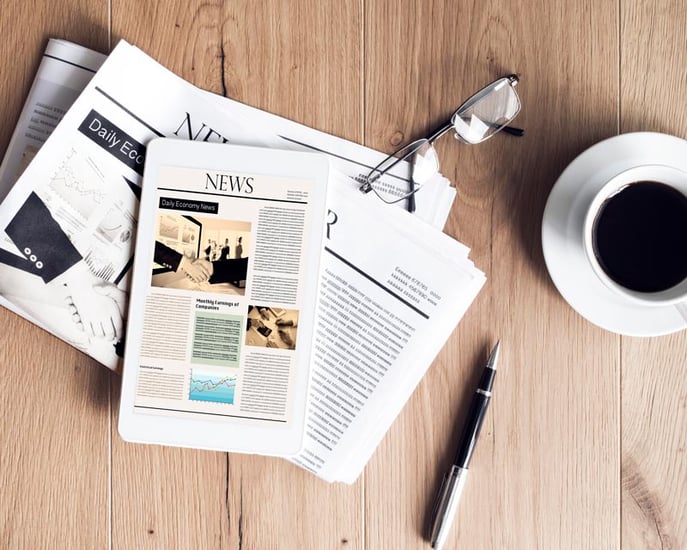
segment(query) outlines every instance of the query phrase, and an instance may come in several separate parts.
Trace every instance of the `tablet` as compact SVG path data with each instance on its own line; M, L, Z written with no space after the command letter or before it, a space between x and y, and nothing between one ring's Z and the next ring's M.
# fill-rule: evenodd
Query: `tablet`
M324 237L329 163L322 154L160 138L152 141L147 149L134 260L118 428L126 441L290 457L301 449L304 433L320 263Z

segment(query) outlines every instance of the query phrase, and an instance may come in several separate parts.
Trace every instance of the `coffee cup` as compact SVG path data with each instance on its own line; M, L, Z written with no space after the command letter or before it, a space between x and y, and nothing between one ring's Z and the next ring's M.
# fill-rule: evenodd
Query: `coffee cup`
M583 239L585 254L594 272L604 285L629 302L644 306L663 306L674 305L687 320L687 172L667 165L640 165L621 172L605 183L593 198L587 210L583 226Z

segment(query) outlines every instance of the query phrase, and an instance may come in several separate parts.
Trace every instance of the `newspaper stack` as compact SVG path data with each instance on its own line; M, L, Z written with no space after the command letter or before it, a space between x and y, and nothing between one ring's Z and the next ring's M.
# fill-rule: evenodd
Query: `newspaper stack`
M485 282L485 277L468 258L469 249L441 232L456 193L443 176L438 176L417 194L417 212L413 215L358 192L358 181L385 156L381 153L199 89L165 69L141 51L122 40L107 58L68 42L52 40L46 52L0 170L0 197L7 195L0 207L0 294L5 305L114 370L118 368L123 337L121 327L126 311L129 274L138 213L138 194L147 142L159 136L290 149L315 150L329 154L337 173L330 185L327 243L321 261L320 294L305 441L301 453L290 459L328 481L354 482L442 346ZM93 330L73 322L72 310L111 322L104 330Z

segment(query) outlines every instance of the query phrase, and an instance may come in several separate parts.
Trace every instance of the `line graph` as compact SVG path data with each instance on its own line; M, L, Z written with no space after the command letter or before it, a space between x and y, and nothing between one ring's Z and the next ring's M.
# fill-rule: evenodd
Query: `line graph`
M189 394L189 400L229 404L233 404L236 384L236 375L219 375L215 373L193 369L191 376Z
M107 195L104 178L102 173L91 159L77 153L73 148L71 153L63 160L52 175L49 184L50 188L72 209L76 211L84 220L88 220L93 211L107 199Z

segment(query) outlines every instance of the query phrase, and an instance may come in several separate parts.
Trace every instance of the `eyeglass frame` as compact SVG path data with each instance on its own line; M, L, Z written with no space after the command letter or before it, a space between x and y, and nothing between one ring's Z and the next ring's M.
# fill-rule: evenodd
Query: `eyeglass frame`
M373 190L372 183L387 173L400 162L406 159L419 149L422 142L433 146L434 142L455 127L454 121L460 112L466 110L491 91L497 84L505 79L520 100L515 88L521 77L515 73L496 79L476 92L461 104L452 114L448 122L430 134L428 138L418 139L400 148L386 157L369 172L358 188L362 193L366 194ZM519 112L519 108L515 115L505 124L481 140L473 143L466 140L455 130L455 138L464 143L471 145L482 143L502 131L517 137L521 137L525 134L523 129L507 125ZM408 183L411 187L409 193L397 201L409 199L408 210L412 213L415 209L414 194L420 189L411 178ZM382 171L378 170L380 166L388 162L390 158L397 158L396 162L392 163ZM370 179L374 172L379 172L374 179ZM409 151L403 155L398 155L406 149Z

